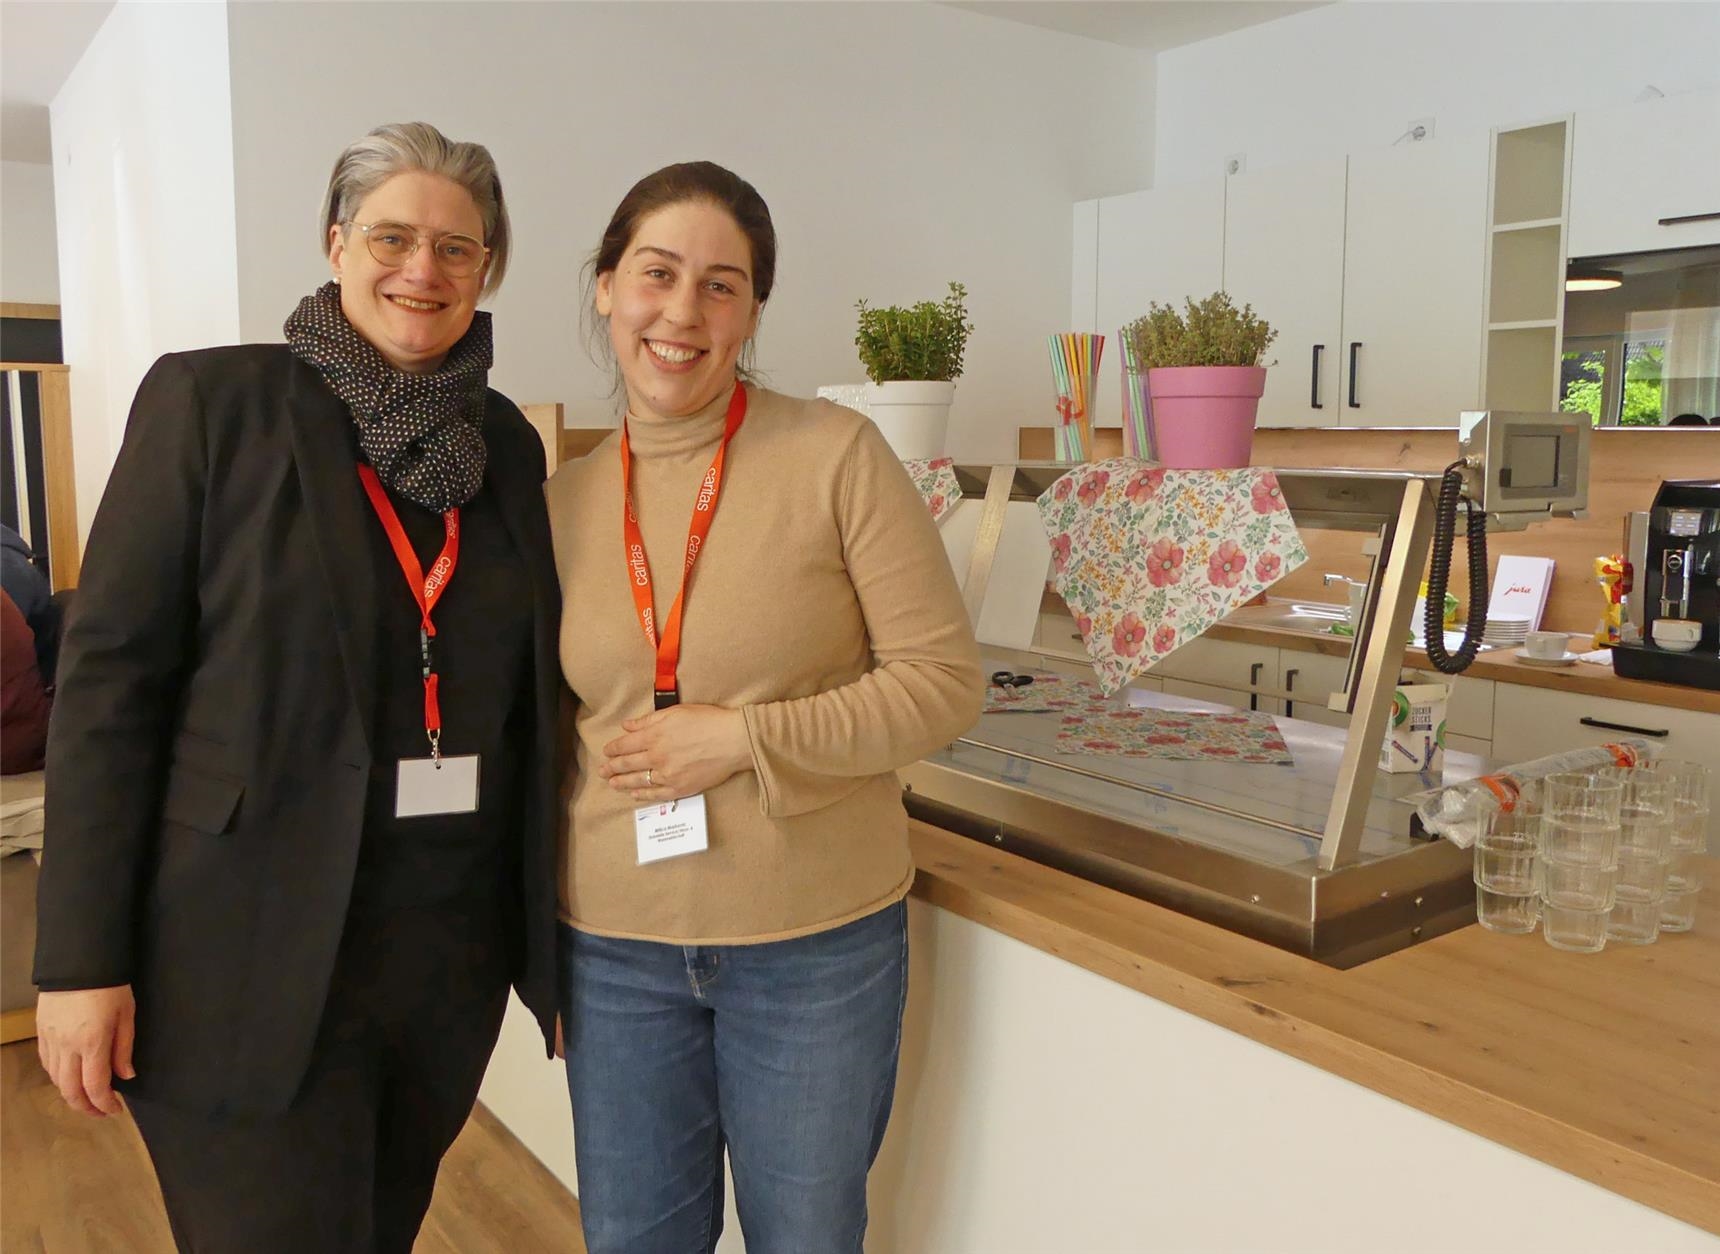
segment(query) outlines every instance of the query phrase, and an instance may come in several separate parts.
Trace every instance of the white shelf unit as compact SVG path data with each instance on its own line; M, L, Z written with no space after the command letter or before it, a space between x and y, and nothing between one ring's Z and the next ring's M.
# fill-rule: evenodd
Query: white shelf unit
M1537 230L1548 227L1556 227L1562 225L1562 219L1554 217L1511 222L1496 224L1492 227L1492 234L1499 234L1524 231Z
M1558 319L1535 319L1490 323L1488 327L1488 331L1516 331L1554 328L1559 325Z
M1484 287L1486 335L1483 350L1483 408L1507 410L1550 411L1558 406L1573 126L1569 116L1520 126L1498 128L1493 132L1488 200L1487 260Z

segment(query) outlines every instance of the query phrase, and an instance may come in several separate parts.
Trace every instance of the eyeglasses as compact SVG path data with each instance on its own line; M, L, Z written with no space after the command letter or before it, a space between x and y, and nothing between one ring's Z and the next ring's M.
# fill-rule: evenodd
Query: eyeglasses
M410 225L393 221L381 221L366 225L350 221L346 224L354 227L364 234L369 252L378 263L390 268L401 268L414 256L425 239ZM477 272L484 264L490 252L480 241L464 234L450 233L428 237L434 260L445 275L454 278L467 277Z

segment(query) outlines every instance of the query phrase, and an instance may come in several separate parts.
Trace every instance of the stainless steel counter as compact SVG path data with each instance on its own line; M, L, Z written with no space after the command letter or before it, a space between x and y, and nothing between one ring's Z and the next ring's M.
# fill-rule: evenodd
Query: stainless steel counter
M970 735L903 772L914 816L1338 966L1348 966L1472 921L1474 904L1467 854L1444 843L1411 837L1411 808L1397 799L1441 782L1429 775L1374 773L1357 856L1344 866L1328 870L1319 866L1322 831L1340 777L1345 731L1282 717L1274 718L1294 765L1267 765L1062 753L1057 746L1059 714L1011 712L984 715ZM1132 692L1134 706L1229 713L1228 708L1159 693ZM1443 777L1450 784L1479 775L1484 763L1475 755L1447 752ZM1009 664L1006 659L989 659L987 671Z

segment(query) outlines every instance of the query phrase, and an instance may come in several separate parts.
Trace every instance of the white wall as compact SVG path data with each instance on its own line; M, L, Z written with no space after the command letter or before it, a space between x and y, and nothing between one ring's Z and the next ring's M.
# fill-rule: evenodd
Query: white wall
M8 161L0 163L0 300L13 303L58 304L59 286L56 262L53 179L52 166L45 164Z
M1402 135L1411 119L1434 116L1436 135L1488 131L1490 127L1583 109L1628 104L1650 84L1670 95L1720 84L1720 3L1426 3L1334 3L1159 55L1154 186L1163 186L1220 174L1227 154L1242 152L1250 170L1386 146Z
M930 4L246 4L231 9L242 329L246 339L274 339L294 302L327 274L315 245L318 204L333 158L343 145L380 122L423 117L453 136L486 142L498 158L518 233L515 267L496 303L497 385L520 402L565 401L570 425L609 426L616 415L606 375L588 359L580 329L579 269L619 199L637 178L670 161L709 157L752 180L770 205L780 234L778 285L761 327L759 362L772 385L794 394L863 377L852 346L855 299L897 304L941 297L948 279L966 282L976 330L951 420L951 451L974 458L1013 455L1015 426L1048 420L1051 389L1043 336L1067 328L1071 202L1144 184L1151 175L1152 62L1149 55ZM464 22L481 34L464 56L450 60L448 30Z
M63 340L72 381L74 445L81 536L86 534L119 444L136 386L154 359L163 353L237 341L239 322L226 7L219 3L117 4L52 103L51 117Z
M870 1182L871 1254L1040 1254L1044 1252L1220 1254L1441 1254L1450 1250L1601 1251L1713 1254L1720 1242L1696 1228L962 918L910 900L910 989L894 1115ZM570 1187L574 1186L566 1090L558 1066L542 1061L542 1040L516 1003L480 1097ZM741 1243L731 1201L719 1254L739 1254Z

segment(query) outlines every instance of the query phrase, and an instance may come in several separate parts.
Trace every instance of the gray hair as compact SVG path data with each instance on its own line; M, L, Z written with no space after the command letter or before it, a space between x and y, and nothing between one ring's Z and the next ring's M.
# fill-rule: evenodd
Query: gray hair
M419 171L447 178L469 193L484 223L484 242L491 251L481 295L490 296L500 287L507 268L511 239L509 219L495 162L487 148L478 143L449 141L437 128L423 121L383 125L347 147L336 160L324 199L320 245L326 254L330 227L347 225L364 200L392 177L400 173Z

